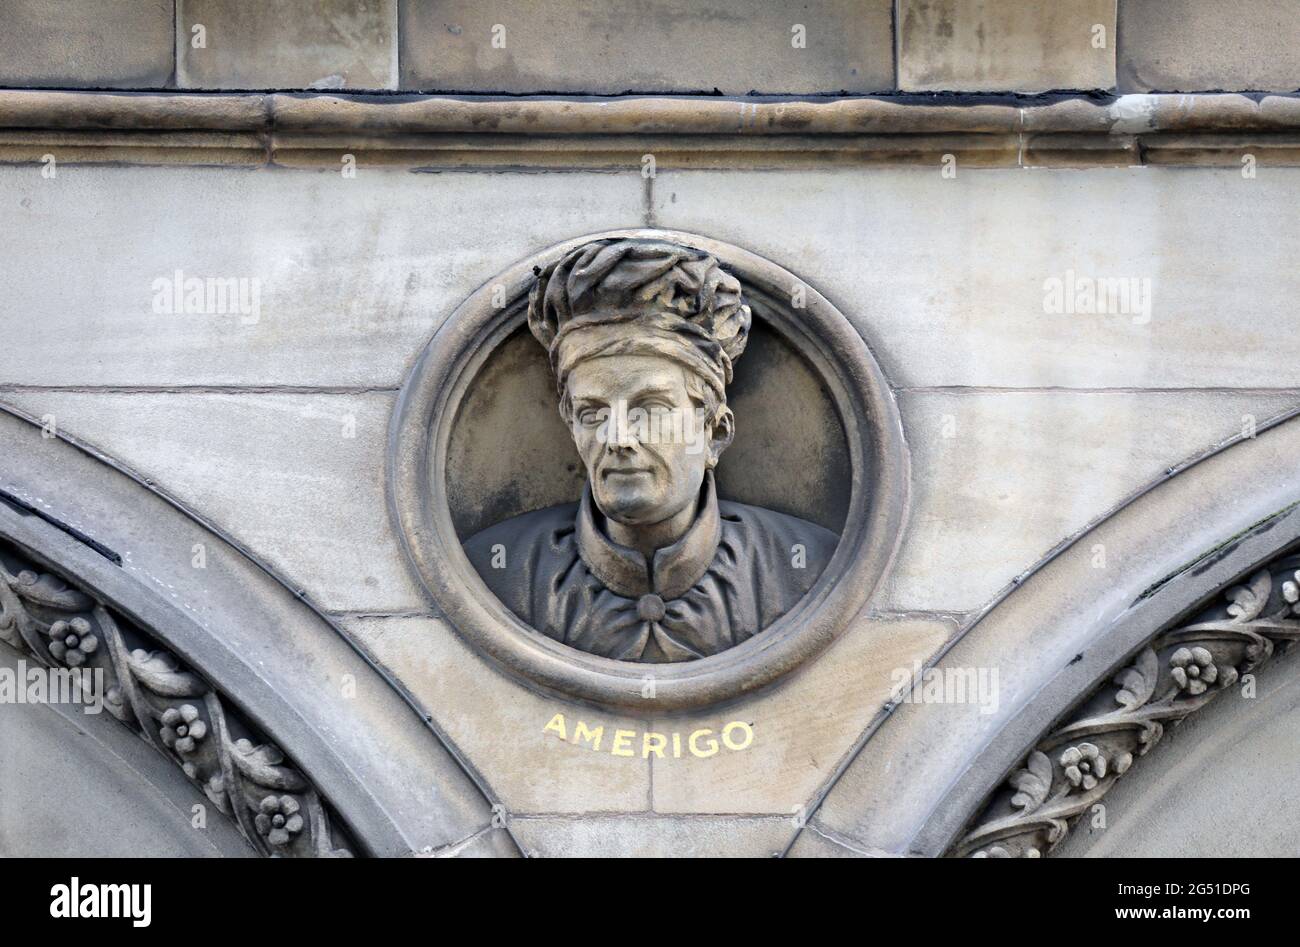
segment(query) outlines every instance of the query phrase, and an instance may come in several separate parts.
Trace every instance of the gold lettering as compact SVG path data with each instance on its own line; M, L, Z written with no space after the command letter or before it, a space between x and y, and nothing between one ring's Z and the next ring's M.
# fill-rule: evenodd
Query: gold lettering
M573 741L576 745L584 740L590 741L592 750L599 751L603 735L603 725L589 730L584 722L580 720L576 723Z
M722 740L724 745L729 749L736 751L745 749L753 742L754 734L753 729L748 723L740 721L734 721L727 724L722 731ZM736 746L731 742L730 735L733 729L739 729L743 731L745 736L744 742Z
M614 731L613 744L611 748L612 755L631 757L635 755L631 742L636 732L633 730L624 730L620 729Z
M544 728L544 732L553 732L557 734L561 740L567 740L567 734L564 717L562 713L556 713Z
M643 758L648 758L652 751L659 758L663 758L664 753L667 743L667 738L662 734L654 732L646 732L643 736L643 749L642 754Z
M697 745L697 739L703 735L707 736L712 733L712 729L700 729L691 733L688 741L688 745L692 754L698 758L708 758L720 751L716 740L709 736L708 743L709 748L707 752L702 752Z

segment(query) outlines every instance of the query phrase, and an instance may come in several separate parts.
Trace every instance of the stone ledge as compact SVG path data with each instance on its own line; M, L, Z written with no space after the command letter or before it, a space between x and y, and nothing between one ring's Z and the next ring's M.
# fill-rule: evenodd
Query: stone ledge
M139 94L0 90L0 163L31 163L49 152L75 163L266 165L336 167L343 152L356 154L359 162L409 168L513 167L635 169L649 152L662 167L724 168L793 167L833 164L936 164L947 154L975 167L1127 166L1144 164L1233 165L1248 151L1262 164L1300 164L1300 97L1279 95L1125 95L1105 102L1080 98L1038 103L1012 97L986 102L878 98L769 101L728 98L530 98L281 94Z

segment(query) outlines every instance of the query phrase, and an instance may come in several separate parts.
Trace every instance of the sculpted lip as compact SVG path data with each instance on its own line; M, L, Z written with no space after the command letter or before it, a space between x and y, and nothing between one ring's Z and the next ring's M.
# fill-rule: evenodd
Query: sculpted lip
M607 468L601 472L602 477L608 477L612 475L618 475L629 476L639 474L647 474L651 473L651 469L644 467L621 467L619 468Z

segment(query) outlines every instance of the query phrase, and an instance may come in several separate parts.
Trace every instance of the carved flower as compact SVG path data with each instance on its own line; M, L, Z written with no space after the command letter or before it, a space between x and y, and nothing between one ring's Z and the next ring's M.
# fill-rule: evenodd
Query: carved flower
M1219 675L1218 669L1210 652L1204 647L1196 646L1191 648L1179 647L1170 658L1171 674L1178 687L1193 696L1203 693L1209 685L1215 683Z
M70 667L78 667L83 664L88 656L96 651L99 645L97 637L93 634L90 622L85 617L74 617L71 621L59 620L52 623L48 631L51 642L48 649L55 659L61 661Z
M1071 747L1064 751L1059 760L1066 777L1074 788L1093 789L1101 778L1106 777L1108 762L1106 756L1095 744L1085 742Z
M179 708L171 707L164 712L161 719L162 725L160 735L165 745L183 755L192 753L207 734L207 724L199 718L199 711L192 704L184 704Z
M260 810L255 819L255 824L258 831L271 845L279 847L288 844L292 837L300 832L304 825L303 817L299 814L300 804L289 795L269 795L264 797L260 805Z

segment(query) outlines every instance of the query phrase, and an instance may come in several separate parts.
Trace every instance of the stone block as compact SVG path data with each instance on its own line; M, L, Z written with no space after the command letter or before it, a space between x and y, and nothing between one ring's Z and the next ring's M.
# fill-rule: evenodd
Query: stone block
M276 3L246 3L235 0L176 0L177 86L189 89L393 89L397 87L397 0L282 0Z
M659 226L711 235L779 262L828 297L858 326L894 386L1157 388L1211 387L1294 388L1300 385L1300 334L1294 331L1294 301L1300 297L1300 277L1291 248L1300 242L1300 217L1293 209L1300 168L1261 168L1253 179L1234 169L1186 169L1174 174L1142 169L971 170L959 164L954 178L943 178L938 163L932 168L725 173L661 171L655 183L655 218ZM1126 297L1094 291L1107 286L1130 291Z
M1228 4L1212 0L1119 0L1118 87L1123 92L1260 91L1292 92L1300 88L1300 6L1290 0L1241 0Z
M1056 89L1111 89L1115 83L1115 0L1074 0L1054 3L1013 0L900 0L898 7L898 83L902 91L1038 92Z
M628 758L611 753L614 732L619 729L643 731L646 726L633 719L539 695L496 669L464 643L444 620L429 617L373 616L348 619L344 625L373 657L396 676L433 717L436 724L471 761L510 813L638 812L649 809L650 764L636 755ZM575 740L577 722L604 729L599 750L593 748L591 740ZM556 714L563 714L566 739L560 739L557 726L547 730Z
M0 85L16 87L124 88L162 88L171 84L174 58L173 3L169 0L82 0L76 3L59 3L48 0L6 0L0 16Z
M472 0L402 2L402 88L428 91L526 93L614 94L627 92L835 94L889 91L893 85L892 4L886 0L812 0L792 9L760 0L690 2L686 0L614 0L596 5L572 0L543 0L526 4L490 4Z
M739 720L753 729L753 739L744 750L723 749L703 760L688 753L653 760L653 806L658 813L744 813L783 814L793 818L803 813L890 698L893 685L914 670L914 662L925 663L957 629L951 620L909 619L860 619L826 652L801 673L775 688L721 710L717 708L653 721L655 731L687 735L701 729L712 733L696 743L708 750L728 723ZM735 732L730 744L743 743L744 731Z
M383 462L393 394L72 393L47 391L7 395L0 398L101 449L210 521L275 569L319 607L329 610L406 610L424 607L422 594L409 575L397 540L389 526L385 502Z
M965 612L985 604L1021 572L1032 567L1058 543L1101 518L1117 504L1173 467L1254 425L1300 405L1300 393L1154 392L907 392L899 404L912 457L913 485L911 519L879 606Z
M50 180L32 168L0 167L0 251L10 263L0 311L7 337L0 347L0 385L253 386L399 387L412 360L444 319L470 293L514 261L583 231L639 225L644 218L639 174L417 174L374 170L361 163L354 179L335 173L64 167ZM256 314L179 311L164 294L157 311L155 285L173 288L178 270L183 280L242 279L259 304Z
M790 817L749 818L734 817L596 816L578 818L521 818L512 822L512 828L526 853L542 857L593 858L597 857L700 858L737 857L764 858L780 854L796 832Z

